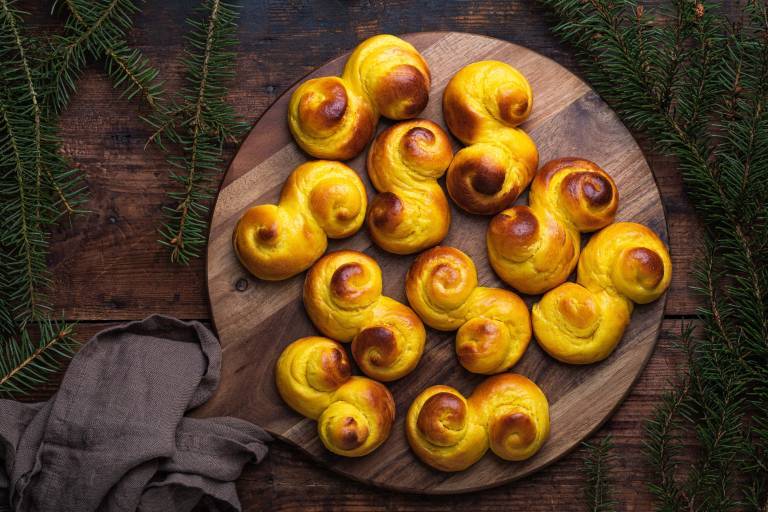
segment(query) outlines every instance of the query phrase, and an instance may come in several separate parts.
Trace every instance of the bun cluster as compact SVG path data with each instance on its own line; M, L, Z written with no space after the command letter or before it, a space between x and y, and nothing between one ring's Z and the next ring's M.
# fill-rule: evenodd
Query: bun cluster
M670 285L671 263L667 247L651 229L632 222L614 223L620 198L614 180L598 164L582 158L559 158L539 169L537 146L519 126L530 116L534 100L529 82L517 69L500 61L480 61L464 67L451 78L443 95L443 114L448 129L464 146L454 155L450 137L436 122L415 118L427 105L431 81L428 65L412 45L391 35L380 35L364 41L351 54L340 77L322 77L301 83L289 101L288 124L299 147L318 159L297 167L285 182L278 205L256 205L245 212L234 230L234 250L246 269L263 280L287 279L309 268L303 287L303 302L310 320L323 335L298 339L286 347L275 365L278 394L297 412L317 422L319 440L333 453L356 458L372 452L389 437L395 417L395 402L383 382L400 379L416 369L425 349L425 324L440 331L455 331L455 349L459 363L469 372L490 375L467 397L450 386L436 385L423 390L410 405L404 430L413 452L427 464L441 471L462 471L478 461L489 449L503 460L518 461L532 457L549 438L549 403L543 391L530 379L507 371L522 358L532 336L555 360L582 365L602 360L615 349L630 321L633 306L657 300ZM480 286L474 261L458 248L437 245L447 236L451 221L450 205L438 181L445 175L448 196L470 214L494 215L485 233L489 262L502 280L523 294L544 294L530 314L525 302L511 290ZM409 307L383 294L382 270L372 257L349 249L325 254L329 239L354 235L366 219L370 237L382 250L401 255L419 253L404 279ZM372 139L380 116L403 121L386 128L374 139L367 156L367 172L377 193L367 209L366 189L357 173L339 161L357 156ZM354 376L343 343L350 343L353 360L367 377ZM527 207L511 205L532 181ZM581 234L595 232L582 251ZM576 268L577 282L566 282Z

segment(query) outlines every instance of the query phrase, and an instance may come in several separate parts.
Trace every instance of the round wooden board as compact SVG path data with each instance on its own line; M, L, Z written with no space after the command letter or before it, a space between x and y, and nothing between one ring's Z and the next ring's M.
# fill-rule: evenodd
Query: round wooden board
M296 166L309 158L294 144L286 124L287 104L295 86L279 98L256 124L232 162L220 190L213 215L208 248L207 275L212 314L223 348L222 379L215 397L197 413L203 415L232 415L257 423L276 436L299 447L325 465L349 477L389 489L428 494L468 492L505 483L531 473L560 458L601 425L623 400L653 351L663 315L665 298L635 310L632 322L616 351L602 363L582 367L561 364L544 354L534 342L513 370L535 380L548 396L551 409L551 437L537 455L524 462L504 462L489 451L483 459L466 471L450 474L437 471L420 462L409 449L404 432L404 418L411 400L425 387L436 384L451 385L468 395L484 377L466 372L457 362L453 348L453 334L429 330L425 353L415 372L389 386L397 404L397 417L390 438L374 453L358 459L339 457L326 451L317 437L315 422L301 417L281 401L274 383L274 365L283 348L295 339L318 333L306 316L300 296L304 275L276 283L256 280L238 263L231 245L232 230L239 216L251 205L276 202L285 179ZM429 104L422 115L444 126L440 103L446 82L462 67L477 60L497 59L515 66L530 80L534 93L534 111L523 127L537 143L542 163L560 156L581 156L597 162L614 177L621 195L618 219L645 223L667 241L667 227L657 185L639 147L612 110L583 81L553 61L523 47L483 36L460 33L419 33L403 36L423 54L431 69L433 81ZM475 259L481 285L503 287L488 265L485 242L488 217L468 215L453 207L451 232L442 244L458 247ZM405 303L404 277L414 257L390 255L374 246L364 228L352 238L332 242L329 250L347 248L363 251L375 258L382 267L385 293ZM319 68L308 77L340 74L348 53ZM370 196L374 193L365 171L365 152L349 163L364 179ZM539 297L524 297L529 305Z

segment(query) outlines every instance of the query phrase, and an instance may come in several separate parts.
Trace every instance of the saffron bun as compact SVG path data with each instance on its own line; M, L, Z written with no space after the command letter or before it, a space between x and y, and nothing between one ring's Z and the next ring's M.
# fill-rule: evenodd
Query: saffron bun
M472 394L466 398L458 391L452 387L440 385L429 387L419 394L412 403L406 416L406 433L409 444L414 452L423 462L441 471L454 472L466 469L482 458L488 449L504 460L515 461L525 460L535 454L547 440L550 429L549 408L546 396L534 382L519 374L503 373L488 378L476 387Z
M582 233L595 231L613 222L618 206L619 194L613 179L595 163L581 158L561 158L547 163L537 173L531 185L528 206L513 206L496 215L489 224L486 234L486 242L490 264L500 278L518 291L528 294L540 294L564 282L576 267L579 256Z
M279 394L288 405L299 413L317 422L318 436L326 448L336 454L349 457L365 456L380 446L389 436L395 416L395 404L391 394L383 384L367 378L351 375L351 366L342 345L330 339L321 337L305 337L294 341L281 353L276 366L276 383Z
M491 374L507 371L523 356L531 337L530 315L526 305L519 296L508 290L478 286L477 270L470 257L456 248L439 246L419 254L406 275L406 293L411 306L427 325L438 330L447 331L457 330L455 348L460 364L472 373Z
M396 124L380 133L374 141L368 153L367 162L368 175L379 194L373 198L367 218L369 232L374 242L386 251L398 254L412 254L438 244L448 233L451 217L447 198L437 181L446 171L453 157L450 138L445 131L432 121L417 119Z
M420 53L410 44L394 36L385 34L372 37L359 44L351 54L340 77L331 76L311 79L304 82L295 90L289 102L288 113L289 128L297 144L312 157L336 160L348 160L358 155L371 140L380 116L395 120L414 118L425 108L428 102L431 79L429 68Z
M530 183L538 166L538 151L533 141L518 125L527 119L533 107L533 95L529 83L519 71L504 62L489 60L472 63L459 70L450 80L443 94L443 113L446 124L451 133L466 146L457 152L447 172L446 185L450 196L457 205L473 214L493 215L509 207Z
M670 256L667 247L652 230L640 224L631 222L618 222L610 225L592 236L579 257L577 283L567 282L546 293L532 308L533 330L539 345L554 358L566 363L587 364L603 360L614 351L630 321L634 303L645 304L658 299L669 287L672 269Z
M423 354L426 337L426 332L423 323L412 309L382 294L382 278L380 266L370 257L357 251L345 250L327 254L314 265L305 278L303 297L305 308L314 325L326 336L342 342L351 342L351 350L354 358L361 370L370 377L382 381L390 381L398 379L413 371Z
M280 280L289 278L307 269L326 251L328 238L345 238L357 232L364 221L367 205L365 186L355 171L342 163L334 161L310 161L297 167L284 184L278 204L259 205L249 208L238 221L233 234L233 244L236 255L245 268L258 278L266 280Z

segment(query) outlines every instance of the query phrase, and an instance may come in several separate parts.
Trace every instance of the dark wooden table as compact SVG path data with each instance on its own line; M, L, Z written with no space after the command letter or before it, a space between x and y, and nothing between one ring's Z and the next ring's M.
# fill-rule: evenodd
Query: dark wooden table
M55 277L54 305L66 318L79 321L79 336L83 340L107 325L156 313L206 321L209 317L203 259L183 268L169 263L167 251L157 244L157 229L170 181L163 155L153 147L143 149L149 132L137 116L138 103L121 99L97 62L82 75L76 95L61 121L65 152L83 168L90 191L89 214L63 225L53 236L50 264ZM316 1L263 0L243 2L236 79L230 99L243 116L253 122L292 82L372 34L444 30L468 31L498 37L529 47L576 71L574 55L551 35L545 13L529 1ZM392 493L349 481L319 467L289 446L274 442L267 460L258 467L247 467L238 485L245 510L525 510L583 510L581 452L575 452L532 477L499 488L470 495L430 497ZM656 155L640 140L661 190L669 222L674 275L661 336L652 360L625 402L597 435L613 434L617 450L615 471L620 509L646 511L653 506L645 484L650 474L643 457L643 426L683 359L671 348L675 336L695 313L698 302L690 290L692 262L697 256L699 227L686 199L673 161ZM198 1L147 2L129 39L159 68L169 91L178 87L182 72L177 60L183 46L184 21ZM47 30L62 23L48 14L49 2L26 1L20 6L31 13L33 30Z

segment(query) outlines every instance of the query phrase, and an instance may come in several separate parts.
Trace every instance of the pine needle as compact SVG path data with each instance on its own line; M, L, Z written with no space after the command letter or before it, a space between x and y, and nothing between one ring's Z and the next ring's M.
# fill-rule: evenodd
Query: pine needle
M613 498L615 485L610 475L613 458L612 454L614 447L611 436L607 435L599 441L592 443L583 443L583 447L586 451L583 461L584 470L586 475L584 494L586 502L586 509L591 512L614 512L617 504Z
M74 338L74 325L50 321L42 321L37 326L40 331L37 343L31 337L29 331L24 331L20 339L6 340L0 341L0 397L13 397L25 394L48 382L51 376L60 371L62 361L70 358L75 352L77 344Z
M152 67L148 59L136 48L130 48L121 30L109 30L110 37L94 37L94 41L98 48L91 51L98 56L106 58L106 70L116 88L122 88L122 95L130 100L138 94L151 109L159 109L159 101L163 93L162 82L158 80L159 71ZM93 12L90 6L91 2L85 2L81 0L64 0L63 3L70 15L72 20L70 26L72 34L69 38L87 39L97 32L97 24L108 22L106 9L99 17L87 17L88 13ZM126 4L125 9L130 12L135 12L137 8L135 4ZM130 20L124 31L130 28Z
M71 353L71 327L51 320L47 294L52 282L47 266L49 232L61 215L78 213L85 196L80 175L60 153L61 146L55 114L48 106L49 83L50 75L45 72L45 63L36 51L41 42L23 34L22 15L11 0L0 0L0 94L0 380L0 395L6 396L28 391L48 374L59 368L61 361ZM40 332L40 343L31 340L30 331Z
M206 244L209 204L214 192L214 179L222 170L222 152L224 144L234 142L244 133L247 127L237 116L232 106L226 102L227 90L226 84L234 77L234 53L231 49L237 44L236 33L237 8L219 0L205 0L198 10L200 17L186 20L192 31L187 36L188 47L183 63L186 69L185 86L169 107L161 108L146 119L155 132L149 139L167 152L164 141L172 141L181 151L181 155L171 155L168 160L174 169L170 176L179 188L167 194L173 205L164 207L166 221L159 231L161 236L160 243L169 248L171 261L183 264L198 256Z

